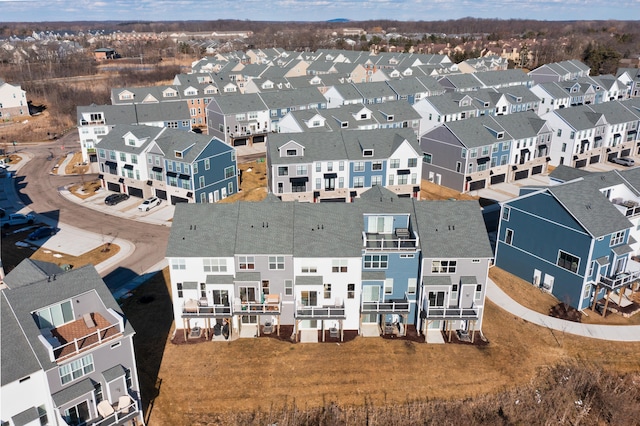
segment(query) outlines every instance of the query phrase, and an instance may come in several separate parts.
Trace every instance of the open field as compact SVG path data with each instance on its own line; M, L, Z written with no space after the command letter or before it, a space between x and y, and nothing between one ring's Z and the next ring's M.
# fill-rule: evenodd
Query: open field
M267 195L267 186L266 163L265 161L259 162L253 162L238 164L238 168L242 173L242 180L240 185L241 191L220 201L222 203L232 203L238 201L262 201Z
M487 300L483 330L490 343L485 346L454 344L439 345L378 338L360 338L344 343L296 344L269 338L243 339L231 342L207 342L177 346L169 341L173 330L167 268L161 273L135 291L133 296L125 301L123 309L138 333L135 339L144 404L150 424L225 424L225 413L275 410L282 406L295 404L298 409L323 407L334 401L345 407L351 406L401 404L418 399L458 400L496 393L527 385L542 372L560 363L583 360L611 371L625 373L640 371L640 343L605 342L568 335L530 324L503 311ZM141 297L150 295L154 301L145 304Z

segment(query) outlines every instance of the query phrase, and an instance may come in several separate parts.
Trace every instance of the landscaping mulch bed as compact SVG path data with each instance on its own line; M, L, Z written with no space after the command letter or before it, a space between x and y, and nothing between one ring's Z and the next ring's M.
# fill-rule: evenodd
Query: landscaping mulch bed
M579 311L563 302L562 302L550 308L549 314L550 316L561 319L580 323L582 319L582 313Z

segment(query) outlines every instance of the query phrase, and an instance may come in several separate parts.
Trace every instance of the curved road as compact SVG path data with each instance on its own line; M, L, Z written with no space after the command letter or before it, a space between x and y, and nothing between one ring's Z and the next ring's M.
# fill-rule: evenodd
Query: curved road
M104 277L110 287L117 282L121 284L128 281L147 270L164 258L170 230L168 227L123 219L90 209L67 200L59 193L58 188L71 183L80 183L80 176L57 176L49 173L54 163L49 159L52 152L57 158L61 152L60 147L63 143L68 150L77 147L78 134L73 132L61 140L48 143L22 145L21 151L27 151L34 157L21 168L16 175L17 190L22 201L32 210L53 219L94 233L123 238L135 244L135 251L121 262L116 270L108 270L108 275ZM84 180L94 179L96 175L85 175Z

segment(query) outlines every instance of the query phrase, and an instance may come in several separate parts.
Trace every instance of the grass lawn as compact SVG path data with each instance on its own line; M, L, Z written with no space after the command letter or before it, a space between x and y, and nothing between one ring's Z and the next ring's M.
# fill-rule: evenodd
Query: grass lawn
M318 407L332 401L348 406L397 404L411 400L430 398L458 399L498 392L528 383L544 369L567 360L585 359L614 371L627 372L640 370L640 343L605 342L570 335L536 326L509 314L486 301L483 331L490 343L486 346L476 346L449 344L440 345L374 338L360 338L344 343L296 344L269 338L241 339L231 342L207 342L177 346L169 341L173 330L169 290L169 276L167 268L134 292L122 307L137 332L135 342L144 404L149 424L223 424L224 412L262 410L294 404L299 408ZM153 295L153 302L143 303L142 296Z
M267 186L266 161L260 162L253 162L238 164L238 168L242 173L242 180L240 186L241 191L220 201L222 203L232 203L238 201L260 201L267 197Z

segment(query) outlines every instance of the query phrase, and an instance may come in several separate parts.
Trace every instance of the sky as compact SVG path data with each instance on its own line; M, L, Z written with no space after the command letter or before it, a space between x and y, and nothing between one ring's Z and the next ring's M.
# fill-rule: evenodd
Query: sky
M102 21L106 20L127 21L138 20L149 21L202 20L235 19L258 21L322 21L339 18L354 20L388 19L403 21L427 21L456 19L465 17L511 19L562 20L600 20L613 19L624 20L637 19L640 14L640 0L417 0L94 0L0 0L0 22L91 21Z

